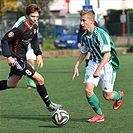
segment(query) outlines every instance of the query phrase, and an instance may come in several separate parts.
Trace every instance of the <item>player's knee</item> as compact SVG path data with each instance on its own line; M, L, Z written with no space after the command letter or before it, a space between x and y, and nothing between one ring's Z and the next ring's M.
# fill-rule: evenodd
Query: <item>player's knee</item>
M40 76L40 74L36 72L31 78L32 78L37 85L43 85L44 83L44 78L43 78L41 74Z
M85 88L85 92L87 96L92 96L93 92L91 89L87 88Z
M39 85L43 85L44 83L44 79L45 78L41 77L37 79L36 84Z
M110 100L110 97L108 96L104 96L105 101L106 100Z
M107 100L111 100L112 99L111 94L111 92L104 92L103 95L104 99Z

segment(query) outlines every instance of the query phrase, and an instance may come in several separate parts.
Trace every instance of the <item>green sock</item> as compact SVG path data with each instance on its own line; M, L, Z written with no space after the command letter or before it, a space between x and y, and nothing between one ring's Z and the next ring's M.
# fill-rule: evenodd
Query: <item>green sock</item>
M87 97L88 102L92 108L96 113L97 114L102 115L103 114L99 104L99 101L96 95L94 93L91 97Z
M114 95L114 98L111 100L116 101L117 100L118 101L122 99L122 97L117 91L113 91Z

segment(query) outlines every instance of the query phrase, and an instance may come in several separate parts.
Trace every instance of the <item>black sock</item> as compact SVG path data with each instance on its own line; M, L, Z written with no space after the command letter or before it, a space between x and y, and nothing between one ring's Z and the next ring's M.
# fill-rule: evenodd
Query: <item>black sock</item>
M37 85L37 90L42 99L46 105L48 107L51 102L48 95L47 91L44 85Z
M4 90L8 88L7 85L7 80L3 80L1 81L0 82L0 90Z

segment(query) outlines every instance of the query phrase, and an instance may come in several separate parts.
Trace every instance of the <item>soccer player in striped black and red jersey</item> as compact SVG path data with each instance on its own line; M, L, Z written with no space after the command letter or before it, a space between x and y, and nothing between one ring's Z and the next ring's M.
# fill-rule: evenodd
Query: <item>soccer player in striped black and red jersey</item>
M44 78L29 65L26 61L26 54L28 45L31 44L31 46L33 49L36 56L37 63L39 68L43 67L43 64L42 53L39 47L39 44L37 35L38 27L36 24L37 20L38 21L41 10L39 6L35 4L31 4L26 7L26 16L27 20L22 23L17 27L12 28L12 29L5 34L1 41L2 43L2 49L3 57L4 55L7 59L8 65L11 67L9 75L9 80L1 80L0 83L0 90L4 90L8 88L15 88L23 75L33 79L36 84L37 91L44 102L46 106L49 111L53 111L58 108L62 108L62 105L58 104L56 104L50 101L47 91L44 85Z

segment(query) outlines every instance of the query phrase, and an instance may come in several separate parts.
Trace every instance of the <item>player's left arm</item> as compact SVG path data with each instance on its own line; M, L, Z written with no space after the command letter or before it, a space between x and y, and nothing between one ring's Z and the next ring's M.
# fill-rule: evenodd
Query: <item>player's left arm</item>
M102 41L100 43L100 49L103 56L102 55L102 59L97 68L93 75L94 77L98 77L100 73L101 68L108 62L111 56L111 49L110 42L110 38L108 34L103 32L101 35L102 39Z
M93 78L98 77L99 77L100 71L103 66L107 63L110 58L111 54L110 52L106 52L108 53L104 53L103 57L96 70L93 75L95 77Z
M33 49L36 56L36 60L39 68L42 68L43 66L43 62L41 49L40 49L37 35L36 33L32 42L31 41L31 46Z
M37 31L36 34L35 34L33 39L31 43L31 47L32 47L36 56L41 55L42 55L42 52L39 46L38 36L37 33L38 35Z
M43 66L43 62L42 55L38 55L37 57L36 55L36 60L39 68L42 68Z

